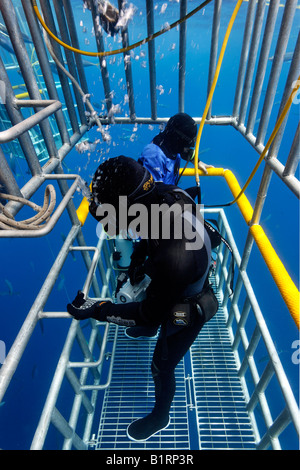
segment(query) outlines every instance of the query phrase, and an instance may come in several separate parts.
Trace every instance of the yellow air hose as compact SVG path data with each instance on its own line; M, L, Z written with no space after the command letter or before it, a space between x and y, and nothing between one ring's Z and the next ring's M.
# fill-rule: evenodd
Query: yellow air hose
M195 165L195 177L197 186L199 186L198 162L199 148L203 129L208 111L210 106L217 82L223 59L232 27L236 18L238 12L244 0L238 0L234 10L227 28L221 49L214 76L213 81L206 104L198 130L195 148L194 167Z
M231 30L240 7L244 0L238 0L227 28L221 49L214 76L213 81L202 117L199 127L196 140L194 157L195 177L197 186L199 186L199 173L203 175L204 173L198 170L198 161L200 142L207 114L210 107L213 96L219 75L221 67ZM235 198L234 200L228 203L218 205L218 207L230 206L238 201L247 188L265 157L282 123L300 86L300 74L294 85L294 87L279 117L267 143L259 159L249 177L240 192ZM188 174L185 171L184 174Z
M145 44L165 33L170 30L176 27L191 17L211 2L213 0L206 0L193 10L182 18L173 23L167 27L151 35L146 38L131 45L125 48L121 48L113 51L97 52L82 51L82 50L75 48L65 43L55 36L45 23L39 11L36 0L31 0L34 11L38 19L42 26L48 34L53 39L62 46L76 53L83 55L95 57L102 57L115 55L121 53L125 53L137 47Z
M260 165L264 159L278 131L281 125L287 114L292 103L296 93L300 86L300 74L298 79L280 115L263 151L255 166L245 184L238 195L234 200L226 205L231 205L235 203L239 198L243 194L253 178Z
M298 78L295 82L295 85L280 115L270 136L255 166L247 180L245 184L240 190L235 199L228 203L224 204L218 204L211 206L205 205L205 207L224 207L232 205L237 202L244 193L254 176L265 157L280 127L287 114L295 96L297 92L300 87L300 74ZM203 171L197 169L197 165L195 163L195 169L194 169L196 181L200 182L199 181L199 175L205 175ZM182 173L187 176L193 174L187 169ZM211 168L208 172L209 177L214 174L211 170ZM195 153L196 155L196 148Z
M26 92L19 94L15 95L16 100L17 99L21 99L20 100L22 99L29 98L29 93L27 92ZM41 89L39 89L40 94L44 93L43 92L43 90Z

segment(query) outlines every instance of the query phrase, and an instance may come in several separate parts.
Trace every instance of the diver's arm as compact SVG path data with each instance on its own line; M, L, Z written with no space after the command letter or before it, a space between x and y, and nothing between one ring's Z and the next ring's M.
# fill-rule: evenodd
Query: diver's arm
M137 284L141 282L145 276L145 268L144 264L147 256L148 250L148 245L147 240L143 239L137 242L136 242L134 246L134 250L131 256L131 260L130 265L128 270L128 274L131 284L133 285Z
M81 320L89 318L93 318L99 321L116 323L123 326L155 326L160 323L151 316L147 315L148 309L143 308L145 301L141 302L133 302L125 304L115 304L107 300L100 301L89 299L85 300L83 292L79 291L76 297L72 303L67 305L67 310L76 320Z

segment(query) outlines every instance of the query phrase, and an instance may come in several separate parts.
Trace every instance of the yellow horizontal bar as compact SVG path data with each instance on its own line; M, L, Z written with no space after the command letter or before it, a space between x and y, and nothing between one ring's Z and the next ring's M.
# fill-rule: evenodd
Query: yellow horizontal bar
M81 203L76 212L77 212L77 216L81 224L81 226L83 226L89 213L89 201L84 197Z
M299 316L300 304L300 294L298 289L292 280L265 233L263 229L260 225L254 225L250 227L250 231L277 286L285 303L291 314L299 330L300 324ZM222 168L213 168L208 170L207 175L199 169L199 174L205 176L223 176L225 179L234 197L235 197L240 193L241 188L233 173L229 170L225 170ZM249 225L252 219L253 209L250 203L244 194L238 199L237 203L246 222ZM195 168L188 168L183 172L184 176L195 176ZM180 172L181 175L182 168Z
M299 315L300 295L298 290L289 275L270 242L263 229L260 225L254 225L250 227L250 231L254 238L258 247L273 278L297 326L299 329Z
M27 92L23 92L25 93L17 94L15 97L18 99L23 99L29 97L29 93Z
M81 226L83 226L89 213L89 202L86 197L84 197L81 203L76 212L77 212L77 217L81 224ZM90 191L92 191L92 182L89 187Z
M29 93L27 92L23 92L25 93L18 94L14 97L17 99L22 99L27 98L29 97ZM41 89L39 89L40 94L44 91Z
M250 203L247 198L244 194L242 194L237 201L237 204L247 224L249 224L252 219L253 213L253 209ZM235 199L240 193L241 191L241 188L234 174L229 170L225 170L224 172L224 176L227 183Z

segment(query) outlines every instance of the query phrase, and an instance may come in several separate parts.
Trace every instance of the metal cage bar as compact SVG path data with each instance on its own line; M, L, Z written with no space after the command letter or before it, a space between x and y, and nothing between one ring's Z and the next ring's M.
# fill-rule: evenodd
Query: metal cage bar
M256 145L263 143L267 130L268 123L270 118L273 103L281 70L282 68L283 60L287 45L297 4L297 0L287 0L283 16L273 61L265 98L256 139Z
M295 174L297 168L299 163L300 155L300 124L298 124L292 144L283 173L283 177L288 177Z
M277 120L280 115L288 99L291 90L294 84L298 77L300 70L300 32L299 32L292 59L283 94L278 113ZM267 159L276 158L279 152L280 146L288 119L288 115L287 115L280 128L273 142L270 147Z
M148 42L148 53L149 57L148 61L149 65L150 92L151 110L151 118L156 121L157 115L156 88L156 73L155 50L155 40ZM147 35L149 36L154 33L154 17L153 0L146 0L147 18Z
M34 14L31 2L26 2L26 0L22 0L22 3L27 22L30 30L39 62L43 75L50 99L56 100L58 101L59 99L55 84L49 63L45 46L42 37L41 32L38 26L36 18ZM70 143L70 141L66 123L64 119L62 110L58 110L55 114L56 120L63 143Z
M240 326L233 335L233 342L237 347L238 341L236 334L241 336L243 341L244 353L244 357L240 356L243 361L240 370L240 377L244 376L247 369L250 368L253 379L256 387L259 378L253 355L258 338L257 333L252 336L251 348L248 352L249 343L246 333L246 325L245 318L247 313L248 307L243 311L243 316L239 313L238 302L241 293L242 285L245 290L251 304L251 309L254 314L257 323L256 327L256 331L263 339L275 373L280 384L281 390L283 395L289 404L290 410L289 415L299 435L299 422L297 422L299 415L299 410L291 388L287 383L287 379L282 366L275 347L258 304L249 279L243 265L241 264L242 260L238 252L228 223L221 210L222 221L226 229L226 234L234 252L236 266L239 267L239 274L231 304L228 314L228 327L233 328L233 322ZM266 421L267 427L269 424L268 419L269 414L267 402L262 394L258 394ZM272 443L276 449L279 444L275 439ZM223 301L223 307L227 308Z
M6 98L5 107L9 117L13 126L23 122L23 117L20 111L13 106L13 104L15 97L7 74L2 60L0 56L0 70L1 78L5 85ZM25 157L28 163L28 166L33 176L38 175L41 173L40 163L36 154L34 146L28 134L27 133L19 136L19 142Z
M179 90L178 88L179 103L178 108L179 112L184 112L185 106L185 86L186 64L186 33L187 27L185 21L184 23L180 24L179 43ZM182 18L186 15L187 11L187 0L180 0L180 18Z
M249 2L245 24L245 29L243 39L242 49L241 54L238 74L232 113L233 117L237 118L239 112L241 101L246 70L247 66L250 44L251 36L255 14L256 2L255 0L250 0Z
M255 67L255 63L258 52L259 45L260 39L263 23L265 8L265 0L259 0L257 3L256 13L255 18L252 35L248 58L247 61L247 66L240 107L238 121L239 126L244 125L246 117L247 107L248 106L251 89L251 85L254 73Z
M70 120L72 127L73 133L79 132L79 127L78 120L70 87L68 78L62 72L58 67L57 71L60 80L67 109ZM47 23L57 37L57 33L55 23L49 0L42 0L41 3L43 14ZM50 41L55 54L59 61L64 64L63 56L60 48L57 43L50 37Z
M109 114L112 106L112 100L110 84L109 75L106 61L99 56L99 61L102 80L104 91L106 107ZM94 2L90 3L92 14L93 22L96 41L97 51L101 54L104 50L104 44L102 32L99 27L99 23L97 17L97 13L95 7Z
M38 86L32 68L17 19L15 15L15 10L11 6L11 0L4 0L1 3L1 12L11 39L22 74L24 79L31 99L40 100L40 95ZM57 156L57 149L53 137L50 126L48 121L40 121L40 127L48 152L51 157Z
M5 182L8 191L29 199L47 179L57 179L62 196L61 205L47 228L37 235L42 235L55 226L60 214L67 208L72 227L0 371L0 401L4 395L37 323L42 318L56 319L69 317L66 312L44 312L43 308L70 250L81 251L87 270L87 276L83 287L86 292L92 287L96 298L111 297L115 287L115 275L111 261L111 244L101 239L96 247L87 247L78 221L72 197L77 185L77 175L64 175L61 165L64 158L89 128L84 119L84 108L78 95L76 107L72 97L73 89L64 75L58 70L65 110L59 109L58 94L48 61L46 49L30 2L21 0L42 72L49 99L57 104L53 109L54 117L51 122L47 116L40 123L42 137L49 159L43 167L37 156L33 139L27 132L27 124L18 108L8 74L19 66L31 99L27 104L34 106L37 112L31 123L39 121L41 103L50 105L48 100L40 100L39 84L35 78L21 34L18 17L10 0L2 0L0 7L17 56L6 64L0 57L0 74L6 85L6 97L5 110L11 123L10 129L4 134L12 136L19 123L24 131L18 140L33 176L22 188L18 187L1 148L0 153L1 183ZM290 422L299 437L299 409L247 274L247 266L251 252L253 239L249 231L241 258L223 210L217 212L222 233L230 241L238 274L234 295L230 297L231 256L223 247L218 250L215 274L216 286L226 322L226 334L231 340L230 361L237 370L237 379L242 387L248 415L255 438L255 445L257 449L280 448L280 437ZM118 330L93 321L89 324L90 335L74 320L71 324L32 445L32 449L43 448L51 422L63 437L63 449L86 449L90 446L91 432L99 390L108 389L111 383L115 359ZM284 54L297 3L293 0L287 0L267 88L267 92L257 135L253 133L262 87L279 4L278 0L270 3L265 28L263 28L266 0L250 0L248 7L232 115L211 117L211 108L206 122L212 125L232 125L261 154L273 103L274 93L282 67ZM299 160L299 125L285 165L278 159L284 125L268 154L251 224L259 221L263 200L267 195L271 175L275 172L299 198L300 186L296 171ZM132 75L125 70L128 88L130 117L115 118L115 124L147 123L165 123L169 117L157 118L156 65L154 41L148 43L151 105L149 116L135 116L135 100ZM55 2L57 19L60 23L61 35L78 49L79 44L70 1L64 0L61 5ZM215 5L208 85L212 82L218 47L218 31L221 19L221 1L216 1ZM64 378L71 384L73 403L69 421L56 406ZM185 24L181 28L178 109L184 111L185 29ZM284 105L292 82L296 79L299 66L299 37L279 109ZM268 398L274 379L278 385L284 405L273 413ZM107 70L99 56L107 110L111 110L112 100ZM188 406L192 411L196 406L195 377L186 377ZM51 30L56 34L55 21L49 0L41 0L42 11ZM152 0L146 0L148 36L154 33L154 10ZM262 343L269 359L263 371L259 373L256 358L258 348ZM80 83L86 94L88 89L81 58L76 55L75 59ZM103 53L104 45L101 33L95 27L97 50ZM83 409L85 414L84 433L77 432L79 414ZM70 355L74 347L79 346L83 359L70 361ZM14 231L0 231L0 236L21 237L30 234ZM5 206L15 215L21 208L22 204L10 202ZM61 145L58 149L53 138L56 124L61 138ZM66 54L68 66L75 71L73 54ZM53 47L60 60L64 62L60 46L53 42ZM182 0L180 16L184 14L187 2ZM104 362L109 356L110 360L108 371L104 371ZM123 35L123 47L129 44L126 31ZM100 116L102 124L111 123L107 117ZM257 419L260 409L263 415L263 424ZM72 186L68 186L67 179L74 179ZM252 320L255 324L254 330L248 326ZM72 246L76 238L80 247ZM94 25L97 15L92 11ZM1 119L7 118L1 109ZM216 334L216 328L212 325L212 334ZM95 252L91 261L89 251ZM200 433L199 447L203 446ZM202 117L196 117L197 124ZM254 74L257 59L257 70Z
M63 0L63 4L69 31L72 45L79 50L79 43L76 28L73 12L71 6L70 0ZM84 72L82 58L80 54L75 54L75 60L79 78L81 86L84 92L84 93L88 94L88 87L86 77Z
M255 121L257 114L260 99L265 75L273 36L275 25L279 7L279 0L276 0L272 2L271 1L268 13L264 33L263 40L260 53L255 80L247 123L246 133L248 134L253 132Z
M127 92L128 96L129 106L130 120L134 121L136 117L135 109L134 90L133 80L132 73L132 68L131 57L127 57L126 56L126 52L123 53L124 61L124 65L126 81ZM125 49L129 47L129 36L128 29L126 26L126 29L122 29L121 33L122 37L122 45ZM119 11L121 11L123 2L122 0L118 0ZM126 61L125 62L125 57L126 57Z
M213 20L211 40L210 56L209 67L208 84L207 91L207 97L209 95L213 81L214 76L217 62L217 58L219 38L219 33L221 16L221 12L222 0L216 0L214 3L214 9ZM211 116L212 102L207 114L207 119L210 120Z
M63 41L68 44L71 43L67 24L64 12L63 4L59 1L55 0L53 2L57 20L61 36ZM74 86L74 93L81 124L86 124L87 122L85 114L85 111L82 98L77 88ZM65 50L66 59L69 71L74 78L78 81L77 69L73 55L72 51Z

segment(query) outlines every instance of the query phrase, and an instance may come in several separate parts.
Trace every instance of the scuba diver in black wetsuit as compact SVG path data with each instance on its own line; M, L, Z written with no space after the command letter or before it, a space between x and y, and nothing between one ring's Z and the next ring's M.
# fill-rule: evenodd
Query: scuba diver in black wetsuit
M120 231L119 220L119 196L127 196L128 210L135 204L140 203L147 209L148 219L148 236L144 236L138 245L138 252L132 256L138 260L141 266L144 261L151 279L144 301L118 304L107 301L84 299L83 293L79 291L73 303L67 306L67 311L78 320L91 317L97 320L111 322L126 326L161 326L151 365L151 369L155 387L155 406L150 414L130 424L127 430L128 437L138 441L145 440L168 425L170 408L175 392L175 368L193 343L205 322L209 320L217 311L217 301L208 283L208 274L211 257L211 243L196 205L189 195L175 186L156 183L148 170L132 159L122 156L106 160L99 166L93 178L90 211L95 218L107 224L108 220L99 210L103 204L110 203L116 210L116 233ZM158 233L157 226L151 227L154 205L165 208L162 212ZM164 235L165 220L170 223L168 236ZM157 233L154 237L150 237L153 227Z
M155 181L170 184L177 185L180 177L179 172L181 162L181 158L188 163L192 160L197 134L197 125L194 119L186 113L177 113L169 119L164 130L154 137L152 142L144 148L138 162L150 171ZM157 328L139 326L137 327L129 327L126 331L126 336L132 339L140 339L157 337ZM137 256L134 256L128 273L132 285L135 284L136 278L139 274L139 260ZM201 190L199 185L186 190L188 194L201 203ZM199 161L198 167L207 174L207 169L213 166Z

